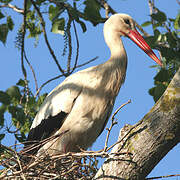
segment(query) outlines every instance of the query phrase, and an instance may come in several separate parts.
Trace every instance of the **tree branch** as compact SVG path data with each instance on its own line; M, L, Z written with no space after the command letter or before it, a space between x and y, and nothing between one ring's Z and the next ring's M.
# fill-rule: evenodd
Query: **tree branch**
M113 148L111 152L128 152L129 154L122 155L118 156L112 156L107 159L96 175L94 179L101 179L105 180L111 177L116 177L116 179L134 179L139 180L144 179L165 155L175 146L180 142L180 69L179 69L163 95L150 111L137 124L133 126L127 125L121 129L120 133L119 138L120 139L126 135L126 137L122 140Z
M106 0L96 0L96 2L100 4L103 9L104 7L106 14L106 18L109 18L109 13L114 14L118 13L108 4Z
M107 134L105 142L104 150L106 153L107 149L109 150L108 146L108 142L110 134L111 131L114 125L118 123L117 122L115 119L116 114L125 106L130 103L131 103L131 100L128 100L128 101L120 106L114 113L111 118L111 124L109 128L107 128L108 133Z
M31 0L31 4L32 3L34 7L37 12L38 16L39 16L43 32L45 41L51 55L61 73L64 75L64 71L61 67L54 53L53 49L52 49L48 40L48 39L45 27L45 22L42 15L40 11L33 0Z
M11 9L19 13L24 14L24 9L22 9L9 3L7 4L0 5L0 8L2 8L6 7Z

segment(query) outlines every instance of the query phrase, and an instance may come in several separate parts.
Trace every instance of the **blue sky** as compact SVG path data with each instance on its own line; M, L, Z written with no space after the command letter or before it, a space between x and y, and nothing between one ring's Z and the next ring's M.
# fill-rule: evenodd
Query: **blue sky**
M148 93L148 89L153 86L153 78L156 73L156 69L148 67L155 64L150 58L133 43L129 39L123 38L123 40L128 56L128 66L125 84L123 85L117 98L114 110L124 103L131 99L132 103L123 108L117 115L118 123L112 130L109 145L110 145L116 141L120 130L125 124L134 124L142 118L151 108L155 104L152 98ZM83 68L98 64L108 60L110 53L104 41L102 32L103 28L102 24L94 28L89 22L88 25L88 30L86 33L82 33L80 28L77 26L79 33L80 51L79 64L86 62L96 56L100 57L97 60ZM16 35L16 31L9 34L7 41L6 46L0 43L1 62L0 71L0 90L4 90L13 85L23 76L20 67L20 52L15 47L14 41ZM25 44L27 55L31 62L35 70L38 80L39 85L52 77L58 75L58 70L47 50L42 37L41 37L37 48L34 47L34 41L28 39ZM140 0L136 1L124 0L115 1L109 0L110 5L119 13L126 13L130 15L140 24L148 20L149 20L149 12L148 1ZM180 173L179 159L176 157L179 155L180 145L178 145L157 165L151 173L150 176L156 176ZM168 17L174 17L177 15L179 7L176 0L156 0L155 5L162 11L166 12ZM50 34L49 39L62 65L66 62L65 58L61 56L63 47L63 37L59 35ZM103 148L107 131L105 130L94 144L91 150L98 150ZM49 92L60 83L64 79L59 79L47 85L42 92ZM11 11L8 11L12 13L15 18L15 22L18 24L22 22L22 17ZM2 142L6 145L12 145L14 142L12 138L8 137ZM31 87L34 87L34 82L30 73L27 78L31 81ZM151 27L145 28L148 33L152 33ZM15 30L17 30L19 26L15 26ZM110 120L109 122L107 126L110 126ZM171 179L179 179L177 178L168 178ZM7 114L7 119L10 118Z

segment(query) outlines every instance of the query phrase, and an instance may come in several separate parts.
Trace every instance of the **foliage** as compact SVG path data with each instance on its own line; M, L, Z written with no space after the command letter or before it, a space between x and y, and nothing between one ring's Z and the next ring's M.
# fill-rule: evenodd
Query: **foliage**
M179 39L180 31L180 14L179 12L175 18L167 18L166 14L158 9L156 7L156 13L155 13L151 15L152 21L147 21L141 25L144 27L147 26L152 25L154 31L154 35L152 36L147 37L146 40L151 46L151 47L160 51L161 58L163 62L163 68L160 69L154 78L154 87L149 90L149 94L154 97L153 98L155 102L160 98L166 89L169 83L173 77L180 66L180 37Z
M2 132L4 131L6 132L13 133L18 141L22 142L26 140L26 138L25 134L28 132L31 125L32 121L35 116L36 112L37 112L40 105L43 101L46 96L46 94L41 95L36 101L36 99L32 94L29 89L27 91L26 88L26 83L21 78L18 83L14 86L12 86L5 91L6 92L0 91L0 104L1 102L0 111L0 128ZM5 119L4 117L6 112L7 112L11 115L11 119L12 121L9 126L5 127ZM5 133L1 133L0 136L0 140L1 140L5 137ZM14 126L17 130L11 130L11 128L14 129L10 126Z

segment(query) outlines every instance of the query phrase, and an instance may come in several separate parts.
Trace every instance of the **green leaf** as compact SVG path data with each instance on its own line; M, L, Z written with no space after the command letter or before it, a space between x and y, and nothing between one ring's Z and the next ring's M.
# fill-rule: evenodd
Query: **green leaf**
M38 35L42 33L42 31L39 24L35 24L34 22L30 22L27 24L30 34L29 33L28 38L33 38L31 37L35 38L33 37L37 38Z
M6 92L9 96L13 98L20 99L21 95L19 88L16 86L12 86L6 90Z
M28 11L30 9L32 5L31 0L27 0L27 6L26 7ZM37 0L36 0L36 4L37 4Z
M158 27L162 26L162 23L157 22L159 23L154 23L153 26L153 30L154 30Z
M57 16L59 16L61 12L59 7L55 7L52 5L50 5L49 8L49 19L52 21L57 20L55 19L59 17Z
M76 7L76 6L73 8L69 8L69 11L68 11L70 14L72 19L78 20L79 19L79 15L77 10Z
M39 105L39 106L43 103L45 99L48 94L46 93L42 95L38 98L37 104Z
M59 18L61 19L58 19L53 22L51 32L58 34L62 34L63 35L64 34L64 30L65 22L64 18Z
M172 33L168 32L169 33L166 33L167 42L168 42L171 48L175 48L177 46L177 42Z
M85 0L84 4L86 5L85 9L84 10L84 14L89 21L91 21L91 23L95 26L97 25L99 20L102 19L100 14L100 10L101 6L94 0Z
M5 136L5 134L0 134L0 142Z
M8 28L7 24L1 24L0 27L0 41L4 42L2 43L5 44L6 42L6 41L8 33Z
M7 23L8 29L12 31L14 27L14 24L12 19L11 16L8 16L7 19Z
M4 112L5 114L7 107L6 109L7 106L3 104L0 106L0 126L3 127L4 125L4 119L5 121L4 116Z
M0 0L0 2L5 3L6 4L11 2L13 0Z
M25 87L26 85L25 81L21 79L15 84L22 87Z
M84 32L88 31L87 30L85 23L82 21L79 20L75 22L79 23L83 31Z
M19 106L8 106L8 110L9 112L12 116L12 120L13 124L17 129L23 126L25 122L26 117L24 113L24 110L23 109L18 107Z
M9 105L11 102L11 98L10 97L6 92L0 91L0 102L6 105Z
M140 26L145 27L151 25L153 23L151 21L147 21L145 22Z
M163 12L157 9L157 13L151 15L152 18L160 23L162 23L166 21L167 19L166 14Z
M146 42L147 42L152 49L155 47L156 38L153 36L148 36L150 37L145 37Z
M157 102L164 92L166 90L167 86L161 83L162 84L159 84L156 86L150 89L149 92L150 95L153 96L154 101Z
M161 72L160 70L154 78L155 81L164 82L166 82L169 78L169 71L165 69L161 69Z
M170 20L168 21L175 22L175 19L171 18L167 18Z
M0 11L0 19L4 18L5 17Z
M174 24L174 28L178 30L179 28L180 30L180 13L179 13L176 18Z
M165 60L169 60L167 61L171 60L170 61L175 58L176 54L172 48L160 47L161 55L167 59Z

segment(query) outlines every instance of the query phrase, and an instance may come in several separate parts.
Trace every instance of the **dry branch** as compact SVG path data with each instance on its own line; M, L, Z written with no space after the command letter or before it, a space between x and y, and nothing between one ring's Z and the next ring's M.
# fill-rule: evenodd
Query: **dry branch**
M132 126L128 125L121 129L118 142L120 142L110 151L115 153L120 152L120 153L127 152L131 153L133 155L126 154L124 155L122 154L117 157L113 156L107 159L96 175L94 179L101 179L105 180L111 178L122 179L141 180L145 178L152 170L165 155L175 146L180 142L180 69L179 69L163 95L150 111L150 112L145 115L143 119L139 121L136 125Z

